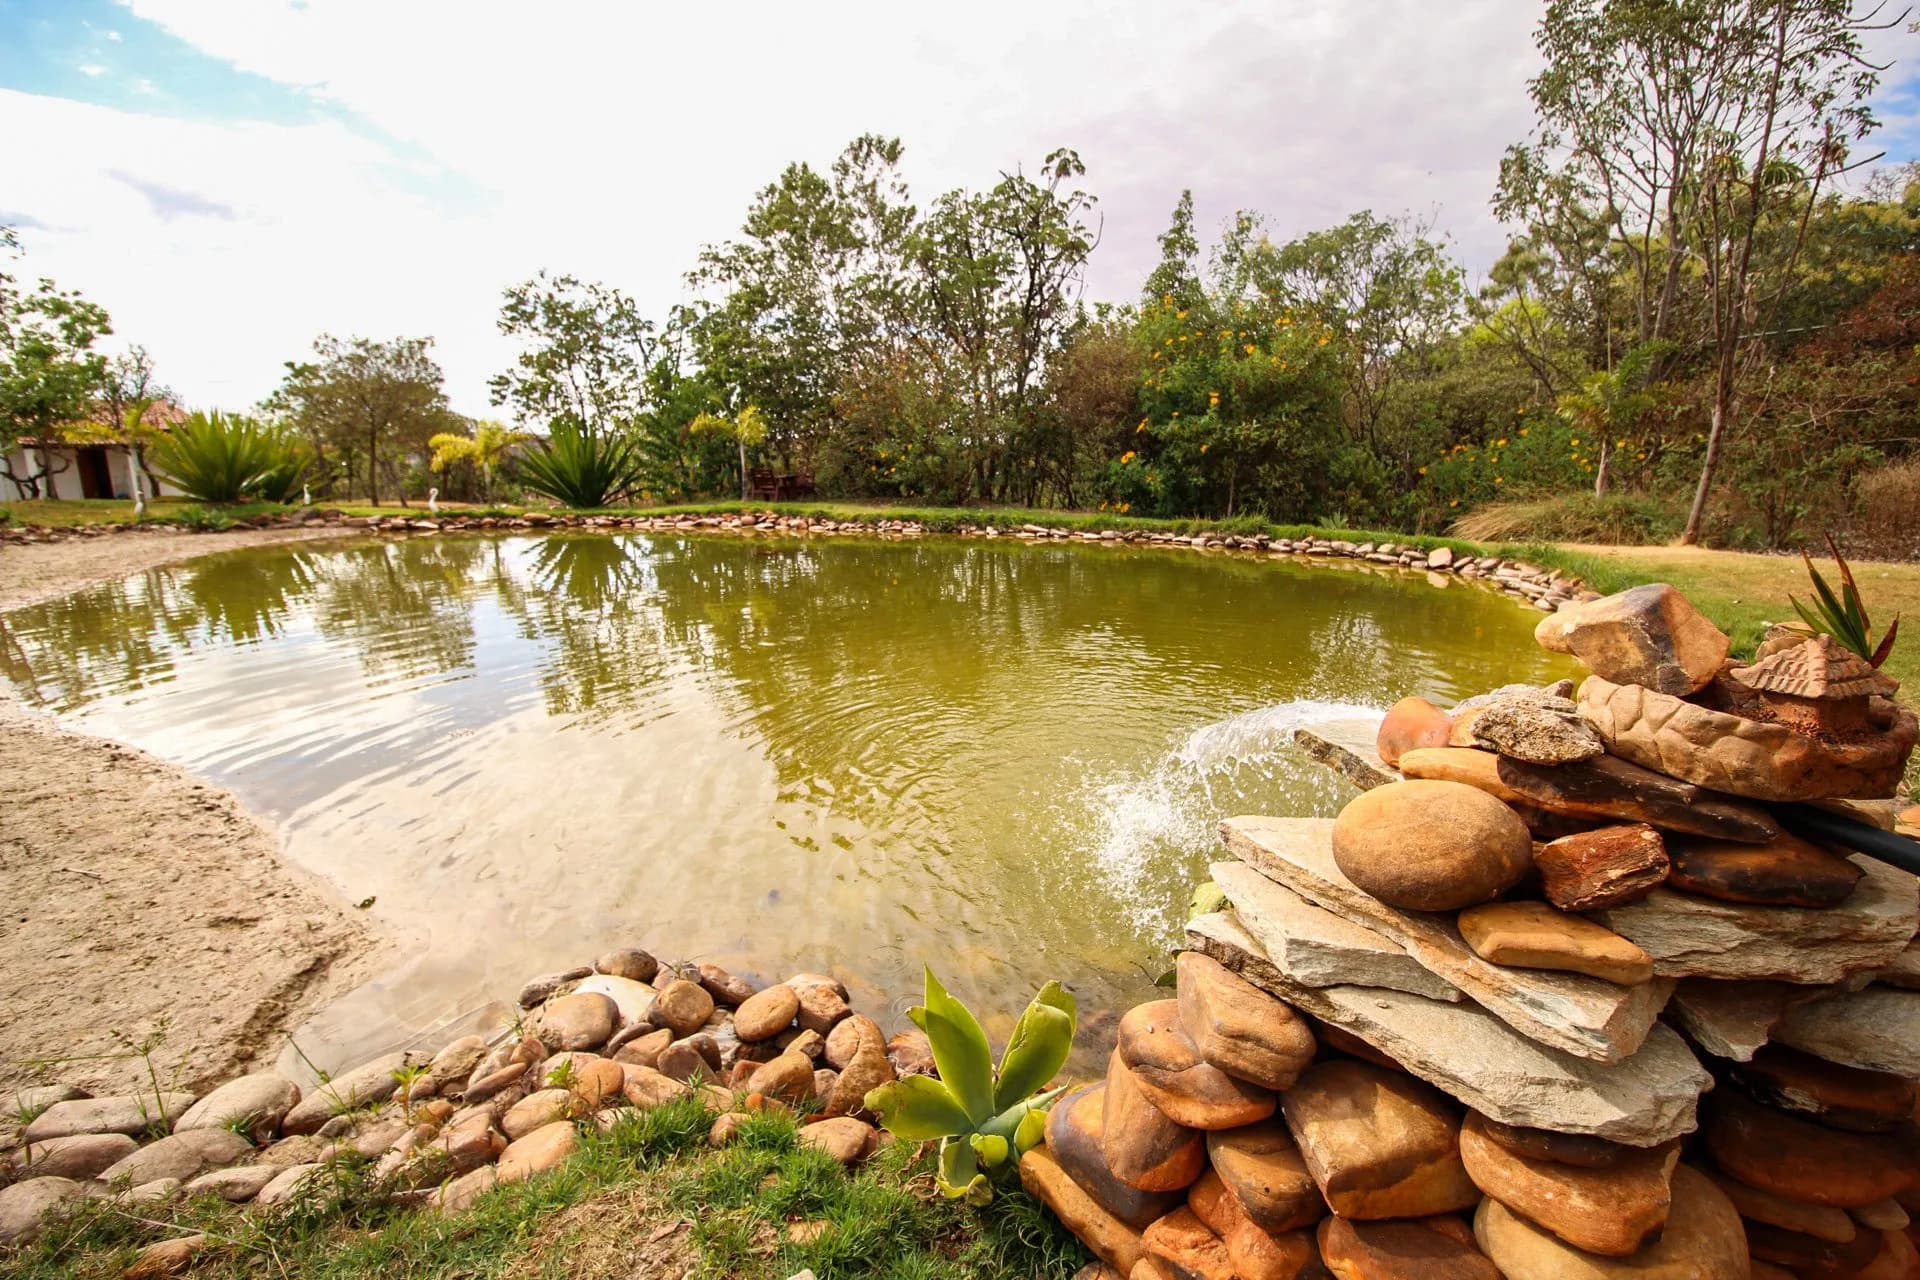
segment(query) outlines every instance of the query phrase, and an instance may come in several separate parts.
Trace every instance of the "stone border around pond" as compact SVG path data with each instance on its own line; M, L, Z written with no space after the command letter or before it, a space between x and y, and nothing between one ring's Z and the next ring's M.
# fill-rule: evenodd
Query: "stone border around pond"
M1077 531L1033 523L1007 527L966 523L936 534L916 520L838 520L767 512L701 516L585 515L528 512L519 516L348 516L334 509L311 509L287 515L262 515L234 521L230 529L339 528L402 536L477 531L575 529L594 531L682 532L795 536L859 535L901 538L932 536L1126 546L1164 546L1206 551L1349 561L1460 578L1495 589L1548 614L1565 604L1599 598L1577 579L1517 559L1466 555L1444 546L1426 550L1396 543L1320 538L1292 539L1210 532L1188 535L1142 530ZM0 546L101 538L132 531L195 532L183 525L148 521L140 524L0 527Z

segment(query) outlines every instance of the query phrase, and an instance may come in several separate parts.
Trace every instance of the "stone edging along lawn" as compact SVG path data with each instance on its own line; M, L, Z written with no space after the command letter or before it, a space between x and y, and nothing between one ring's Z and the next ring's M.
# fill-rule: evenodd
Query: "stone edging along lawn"
M899 538L931 535L1121 546L1163 546L1245 554L1296 555L1354 561L1481 582L1548 613L1565 601L1596 598L1576 576L1533 561L1553 558L1549 548L1527 548L1527 559L1507 548L1489 548L1459 540L1294 526L1271 526L1256 522L1130 521L1114 517L1077 515L1041 520L1021 518L1045 514L909 509L853 514L859 508L789 506L784 509L760 507L690 507L650 512L490 511L429 514L411 510L374 514L362 509L321 508L247 515L224 524L223 528L341 528L396 535L426 535L464 531L561 529L792 536L864 535ZM63 526L0 526L0 545L102 538L139 530L210 531L200 526L162 520Z

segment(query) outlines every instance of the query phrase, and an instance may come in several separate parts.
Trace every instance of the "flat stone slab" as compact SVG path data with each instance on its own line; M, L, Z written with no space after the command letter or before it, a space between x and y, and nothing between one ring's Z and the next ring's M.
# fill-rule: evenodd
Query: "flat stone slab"
M1639 1051L1617 1064L1603 1064L1548 1048L1524 1036L1474 1003L1448 1003L1400 992L1354 986L1312 987L1281 970L1232 912L1195 918L1188 926L1186 941L1257 985L1319 1019L1355 1035L1400 1063L1405 1069L1485 1115L1506 1124L1595 1136L1635 1146L1653 1146L1693 1131L1698 1096L1711 1086L1711 1078L1671 1028L1656 1024Z
M1636 986L1624 986L1581 975L1500 966L1479 958L1465 943L1453 921L1446 915L1403 911L1387 905L1351 883L1335 863L1331 843L1332 820L1237 816L1222 823L1221 830L1229 850L1259 871L1325 909L1367 926L1399 945L1418 962L1525 1035L1555 1049L1601 1062L1617 1062L1635 1053L1654 1026L1674 984L1661 978Z
M1790 1010L1775 1037L1780 1042L1826 1060L1866 1070L1889 1073L1910 1079L1920 1079L1920 992L1875 985L1853 993L1837 994L1803 1004Z
M1317 987L1348 985L1377 987L1455 1003L1467 998L1460 990L1415 960L1402 947L1376 932L1314 904L1245 863L1236 861L1211 864L1210 873L1232 904L1240 923L1257 939L1270 957L1296 980Z
M1375 746L1382 717L1355 717L1323 721L1296 728L1293 733L1294 742L1315 759L1337 771L1363 791L1402 779L1400 773L1382 760Z
M1719 980L1688 977L1677 985L1663 1017L1686 1033L1701 1050L1718 1058L1747 1061L1773 1037L1795 1005L1821 998L1823 989L1767 980Z
M1911 990L1920 990L1920 938L1913 942L1886 968L1872 971L1870 981Z
M1590 917L1633 942L1653 956L1657 976L1734 979L1770 979L1811 985L1835 983L1853 974L1892 966L1913 939L1920 920L1920 880L1905 872L1860 854L1849 859L1865 873L1852 894L1837 906L1822 909L1729 903L1660 887L1639 902L1593 911Z

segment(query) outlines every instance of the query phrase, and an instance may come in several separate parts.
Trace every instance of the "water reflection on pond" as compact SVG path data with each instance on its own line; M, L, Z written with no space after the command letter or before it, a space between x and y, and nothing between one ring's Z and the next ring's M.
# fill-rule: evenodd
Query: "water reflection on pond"
M626 943L719 963L765 980L800 967L840 973L864 1007L911 1004L926 960L966 999L1013 1010L1046 977L1070 979L1089 1008L1135 999L1163 966L1190 888L1214 854L1213 822L1233 812L1333 813L1345 791L1287 743L1291 725L1352 703L1378 706L1407 691L1454 699L1509 680L1557 678L1566 664L1530 645L1531 612L1461 583L1439 591L1407 575L1167 551L926 540L902 543L567 535L307 544L221 554L9 614L0 637L0 672L80 729L127 740L207 774L283 825L287 854L408 941L403 965L310 1026L301 1043L327 1066L514 991L524 978Z

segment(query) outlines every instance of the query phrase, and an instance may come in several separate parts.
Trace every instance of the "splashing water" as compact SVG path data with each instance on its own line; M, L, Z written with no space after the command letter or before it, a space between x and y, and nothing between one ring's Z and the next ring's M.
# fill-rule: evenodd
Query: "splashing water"
M1222 818L1249 812L1305 816L1331 815L1351 788L1293 744L1293 732L1298 727L1327 720L1379 714L1379 709L1361 704L1314 700L1298 700L1254 709L1201 726L1165 754L1146 775L1092 781L1077 801L1085 808L1086 853L1080 864L1123 909L1143 936L1171 936L1185 925L1186 893L1170 897L1163 887L1171 882L1191 886L1205 878L1205 866L1221 854L1217 826Z

